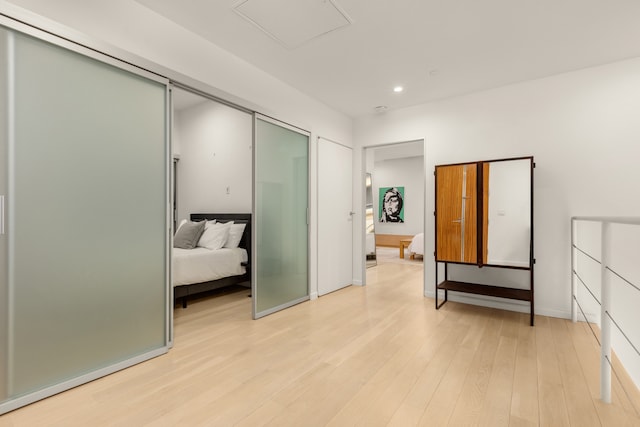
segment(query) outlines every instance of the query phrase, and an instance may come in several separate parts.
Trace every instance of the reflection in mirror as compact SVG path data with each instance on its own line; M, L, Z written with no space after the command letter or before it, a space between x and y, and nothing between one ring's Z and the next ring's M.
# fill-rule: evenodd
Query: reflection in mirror
M484 213L483 236L483 264L519 267L530 267L531 217L531 177L532 159L522 159L487 162L483 163L483 209Z
M366 264L367 268L372 267L377 265L376 256L375 231L375 226L373 204L372 179L371 173L366 173L365 184L366 185L365 192L366 200L365 211L366 233Z

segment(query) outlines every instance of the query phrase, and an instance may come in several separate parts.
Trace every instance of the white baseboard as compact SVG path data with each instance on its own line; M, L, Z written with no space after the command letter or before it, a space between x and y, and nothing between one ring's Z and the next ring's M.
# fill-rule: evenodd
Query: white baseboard
M316 292L311 292L310 296L310 300L313 300L318 299L318 293Z
M362 280L354 280L356 279L352 280L352 285L357 286L362 286L363 284L362 285Z
M506 300L487 296L470 294L449 293L448 300L451 301L480 306L500 309L524 313L529 313L529 302L514 300ZM535 307L535 314L550 317L566 319L571 319L571 312ZM434 298L434 291L426 291L425 296L429 298Z
M585 313L585 316L582 315L582 312L578 311L577 320L580 321L587 321L590 323L594 323L599 324L599 320L600 316L593 313Z
M540 309L536 307L535 310L535 314L550 317L566 319L571 319L571 314L570 310L569 312L559 310L547 309L544 308Z

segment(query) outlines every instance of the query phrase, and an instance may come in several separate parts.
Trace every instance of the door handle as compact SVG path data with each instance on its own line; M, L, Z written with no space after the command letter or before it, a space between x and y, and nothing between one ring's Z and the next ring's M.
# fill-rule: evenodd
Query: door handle
M453 223L461 223L462 221L462 219L455 219L457 220L452 220Z
M354 211L350 211L349 214L350 216L354 216L355 214L355 212Z

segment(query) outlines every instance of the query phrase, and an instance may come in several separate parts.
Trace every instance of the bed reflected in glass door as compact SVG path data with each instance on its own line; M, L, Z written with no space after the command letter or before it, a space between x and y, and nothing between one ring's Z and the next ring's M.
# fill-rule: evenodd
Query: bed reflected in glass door
M366 173L365 182L365 194L366 198L365 211L365 224L366 228L365 237L365 244L366 266L367 268L376 266L377 262L375 238L376 238L375 231L375 223L374 219L375 217L373 205L372 178L372 173Z

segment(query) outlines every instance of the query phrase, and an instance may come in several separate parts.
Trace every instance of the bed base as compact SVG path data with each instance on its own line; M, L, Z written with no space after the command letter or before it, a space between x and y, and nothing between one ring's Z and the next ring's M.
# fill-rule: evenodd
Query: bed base
M178 286L174 288L174 304L180 302L183 308L187 308L187 302L190 297L207 292L218 289L234 285L244 285L249 288L251 287L250 281L250 277L247 273L243 275L233 276L212 281Z

